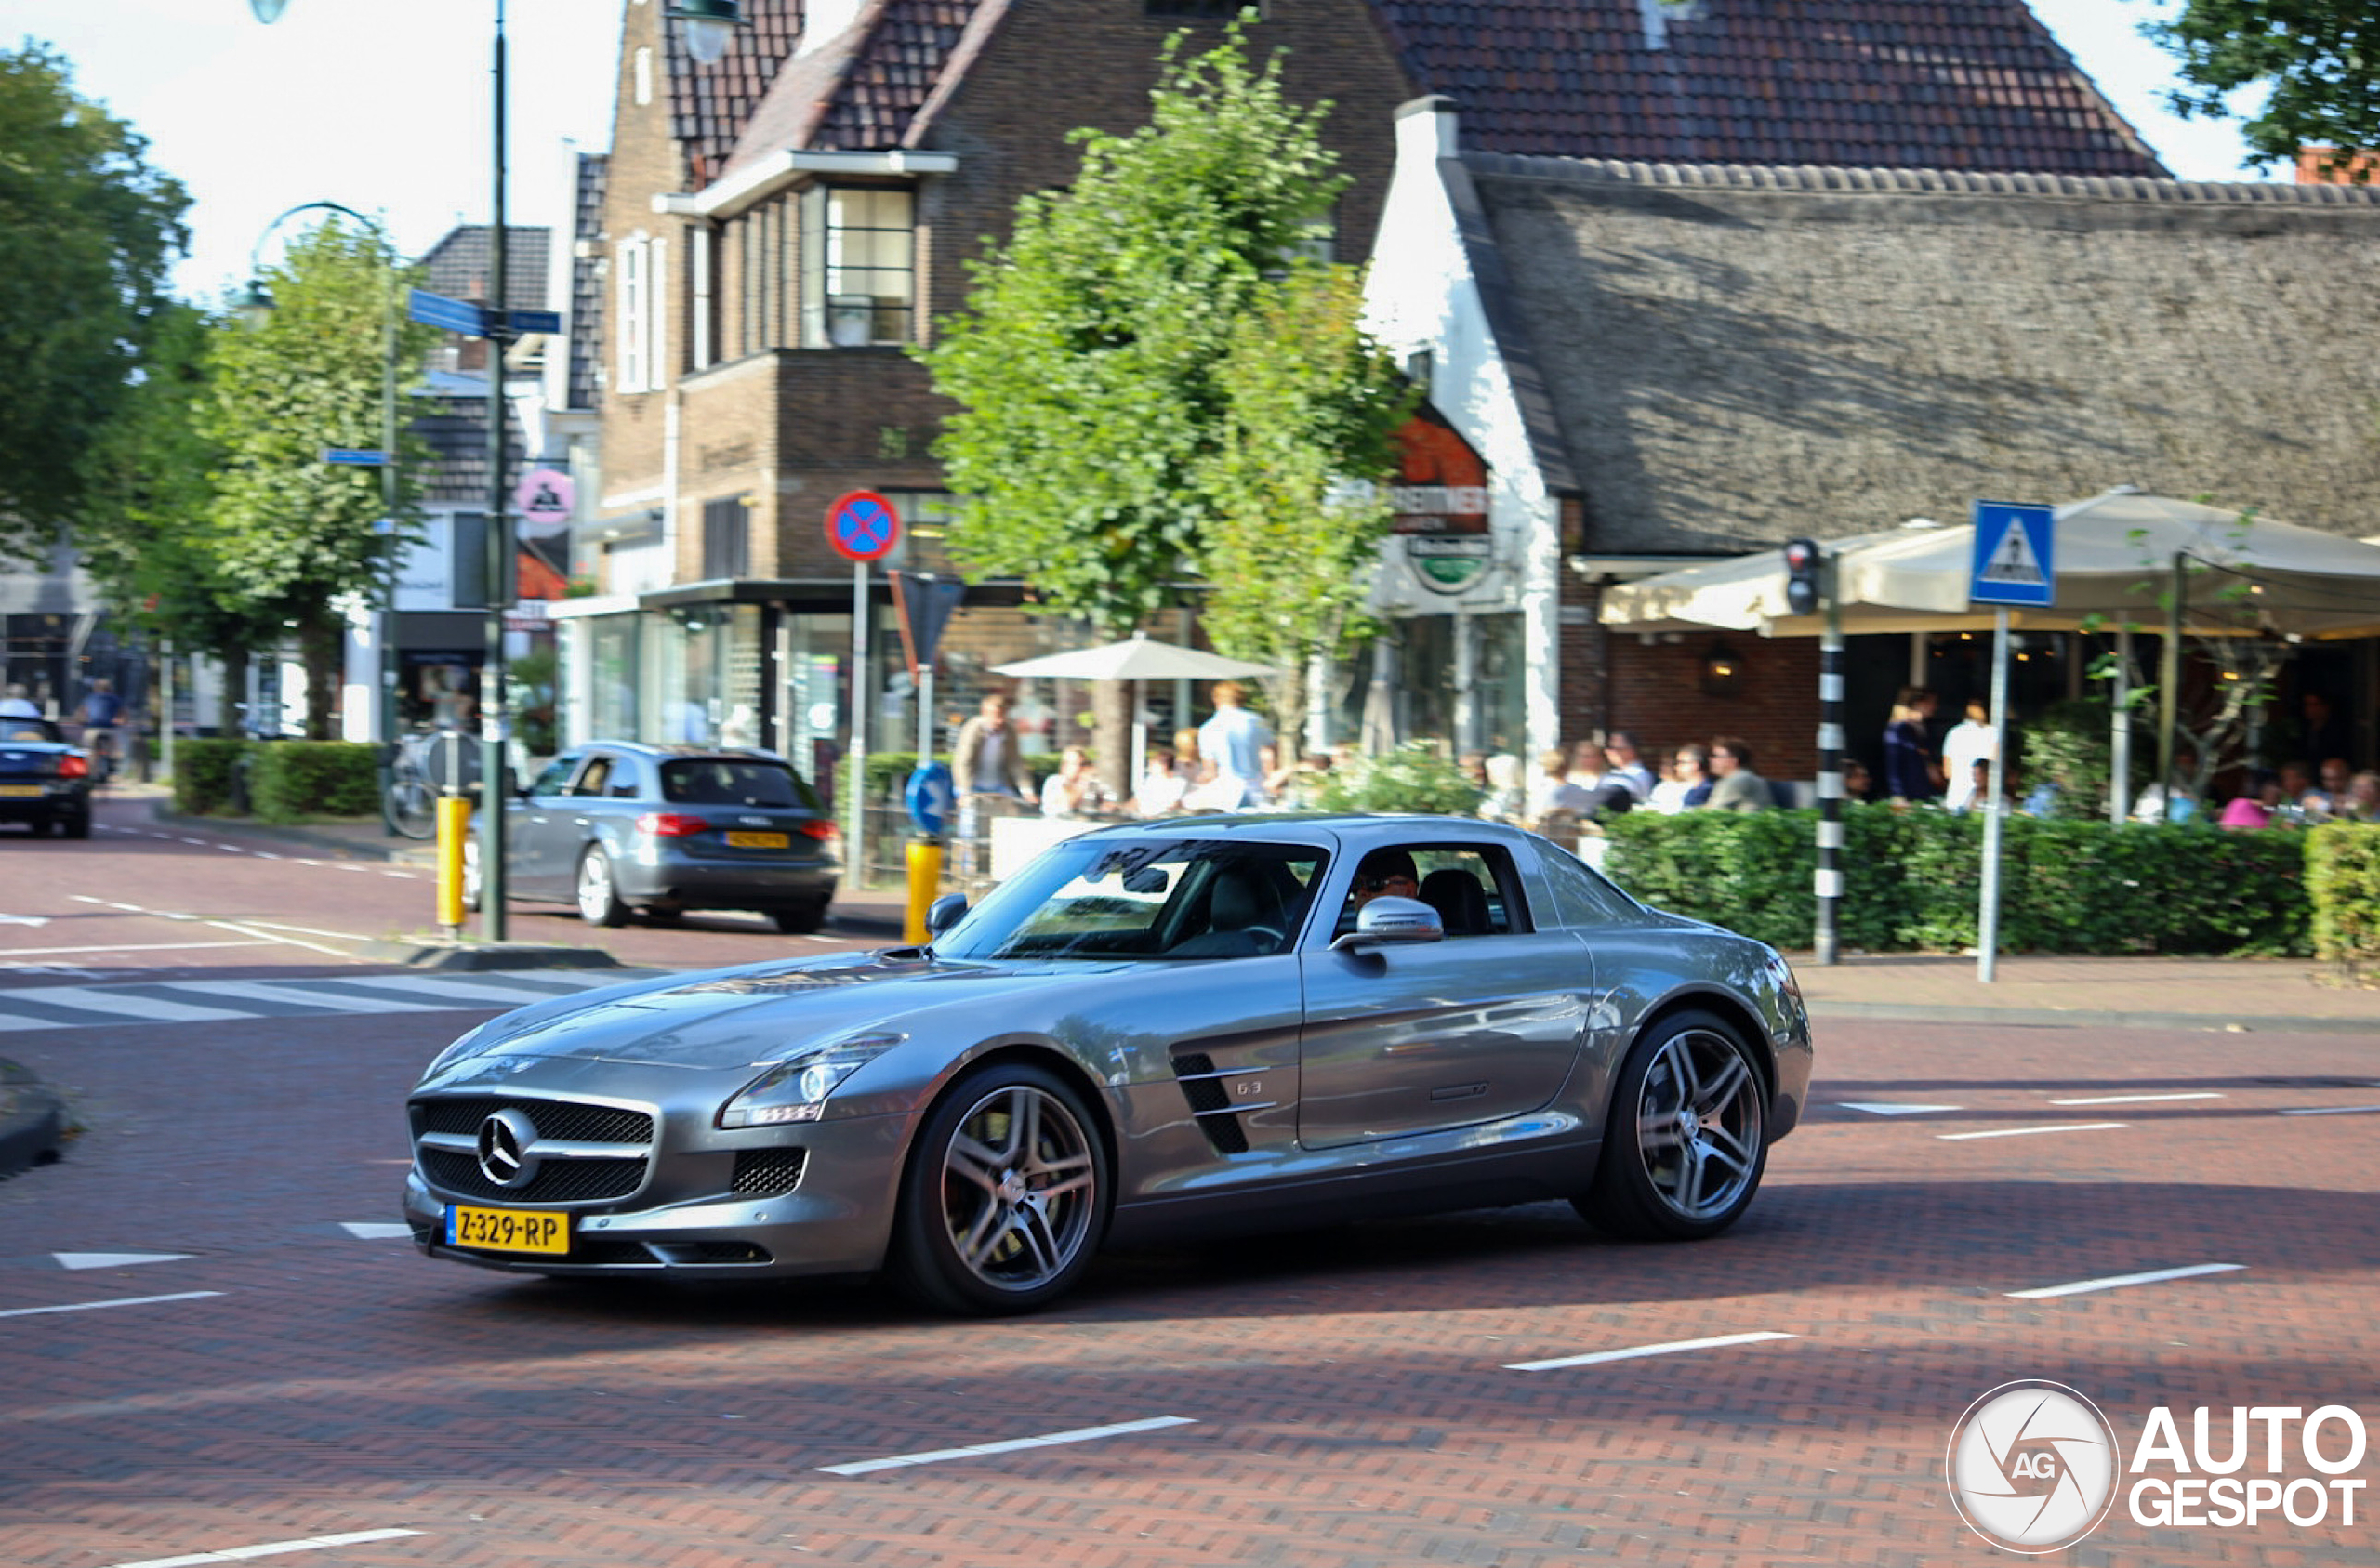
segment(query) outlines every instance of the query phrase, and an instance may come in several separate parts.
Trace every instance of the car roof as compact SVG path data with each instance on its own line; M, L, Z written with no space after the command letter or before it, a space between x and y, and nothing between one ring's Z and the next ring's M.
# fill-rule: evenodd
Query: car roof
M580 752L604 750L661 761L714 759L760 761L791 766L789 759L781 754L754 747L730 747L660 744L612 739L596 739L564 750Z
M1493 839L1514 842L1529 837L1514 825L1473 817L1416 814L1287 812L1172 817L1103 825L1080 837L1137 837L1219 838L1240 837L1373 844Z

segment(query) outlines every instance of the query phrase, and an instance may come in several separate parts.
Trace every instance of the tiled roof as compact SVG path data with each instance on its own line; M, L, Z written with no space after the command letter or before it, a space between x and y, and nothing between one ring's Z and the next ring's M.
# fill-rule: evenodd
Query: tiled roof
M1453 97L1461 108L1466 146L1486 151L1688 163L1737 163L2162 176L2166 171L2021 0L1373 0L1416 87Z
M568 406L575 409L593 409L601 389L599 372L603 336L606 295L599 251L594 244L573 244L567 376L565 382ZM574 241L601 241L609 158L603 154L579 154L577 159Z
M433 458L421 477L424 499L484 504L488 492L486 397L483 394L435 396L425 401L428 411L415 419L412 428L431 449ZM524 470L525 448L519 420L507 405L507 472L514 480Z
M811 145L820 150L851 151L901 146L911 120L932 94L984 0L885 0L863 47L856 54L813 135Z
M801 0L745 0L742 10L747 25L737 28L721 59L708 66L696 65L685 52L681 27L663 26L673 133L689 160L692 186L697 190L717 178L752 114L797 43L802 20Z
M454 229L420 259L425 271L424 289L452 298L484 301L488 295L489 225L460 225ZM549 232L546 228L507 225L506 289L509 310L547 308Z

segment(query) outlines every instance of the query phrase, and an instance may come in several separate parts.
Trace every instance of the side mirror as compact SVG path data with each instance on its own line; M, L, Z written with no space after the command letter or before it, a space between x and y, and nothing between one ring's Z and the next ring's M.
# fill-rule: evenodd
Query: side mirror
M1333 941L1332 951L1355 951L1365 947L1435 942L1444 940L1444 929L1439 915L1432 906L1419 900L1385 896L1374 899L1358 912L1356 929Z
M939 936L956 925L968 910L968 902L964 894L951 893L937 899L930 905L925 917L925 927L930 937Z

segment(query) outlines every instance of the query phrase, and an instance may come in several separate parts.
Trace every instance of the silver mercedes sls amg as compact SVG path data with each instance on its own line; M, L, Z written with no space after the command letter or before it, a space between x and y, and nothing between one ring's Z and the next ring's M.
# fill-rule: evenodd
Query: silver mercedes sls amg
M1761 942L1645 907L1562 849L1508 825L1429 817L1229 816L1097 828L1051 850L970 910L955 897L934 906L931 943L649 979L529 1007L477 1027L437 1056L408 1098L414 1155L403 1211L424 1252L492 1268L561 1276L722 1277L884 1272L943 1310L993 1314L1034 1309L1065 1292L1102 1245L1566 1198L1597 1227L1635 1237L1693 1239L1725 1231L1752 1203L1770 1145L1796 1125L1812 1070L1807 1015L1787 962Z

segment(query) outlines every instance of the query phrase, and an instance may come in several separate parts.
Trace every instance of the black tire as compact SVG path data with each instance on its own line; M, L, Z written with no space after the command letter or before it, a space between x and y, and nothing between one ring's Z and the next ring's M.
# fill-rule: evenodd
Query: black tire
M606 928L618 928L627 922L628 908L620 899L608 855L601 846L589 845L581 854L575 883L576 902L581 918L588 924Z
M417 777L401 777L391 781L384 799L384 813L388 825L400 836L417 840L428 840L435 833L435 796L425 781Z
M815 934L825 923L827 908L827 902L814 900L804 903L774 907L767 912L780 934Z
M994 1062L964 1075L947 1090L922 1124L907 1156L888 1262L893 1281L907 1294L931 1309L965 1315L999 1315L1031 1311L1064 1295L1088 1268L1106 1230L1110 1202L1108 1159L1099 1125L1074 1087L1051 1072L1027 1062Z
M1615 1234L1646 1240L1695 1240L1715 1235L1731 1226L1751 1204L1765 1166L1767 1090L1755 1058L1736 1027L1712 1013L1687 1010L1660 1019L1637 1040L1615 1081L1593 1189L1573 1205L1592 1224Z
M79 840L90 838L92 831L92 818L90 812L86 810L80 813L60 819L57 825L66 838Z
M28 821L27 826L30 836L38 838L50 837L56 829L58 824L52 819L44 818Z

